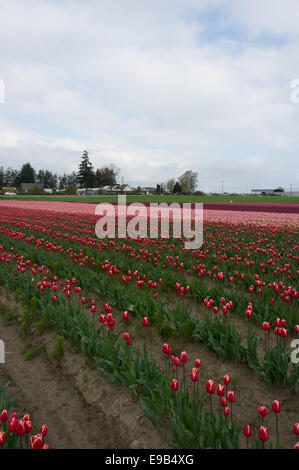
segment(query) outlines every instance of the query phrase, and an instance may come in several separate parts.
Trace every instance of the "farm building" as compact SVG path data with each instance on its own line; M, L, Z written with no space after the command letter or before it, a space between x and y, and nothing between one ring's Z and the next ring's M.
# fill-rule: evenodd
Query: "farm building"
M280 187L278 187L274 189L253 189L252 188L251 193L254 193L256 195L268 196L272 195L276 195L280 196L284 193L284 189Z

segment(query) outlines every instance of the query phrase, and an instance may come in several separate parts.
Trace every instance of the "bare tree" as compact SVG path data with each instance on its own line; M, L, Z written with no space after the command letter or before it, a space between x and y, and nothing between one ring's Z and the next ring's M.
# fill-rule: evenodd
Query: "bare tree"
M168 180L166 184L166 187L169 192L173 193L174 186L175 184L175 180L172 178Z
M179 177L179 182L181 186L182 190L182 192L194 192L196 185L197 187L198 179L198 173L193 170L189 170Z

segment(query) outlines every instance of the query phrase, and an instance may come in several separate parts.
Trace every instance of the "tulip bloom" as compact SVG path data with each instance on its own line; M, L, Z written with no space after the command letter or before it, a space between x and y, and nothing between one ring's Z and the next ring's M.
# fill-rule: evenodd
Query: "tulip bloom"
M18 421L16 417L14 415L9 421L8 428L8 432L11 433L15 432L16 427L18 423Z
M250 425L246 425L244 428L243 432L246 438L247 444L247 450L249 447L249 440L248 440L252 435L252 430Z
M41 428L40 432L43 437L46 437L47 435L48 430L46 425L44 423L41 427Z
M273 412L277 413L276 414L281 412L281 405L279 401L278 400L274 400L272 404L272 408Z
M143 328L144 327L149 327L149 322L148 317L144 317L142 321Z
M295 423L293 429L293 433L297 436L299 436L299 423Z
M185 375L185 363L188 361L188 357L186 351L182 351L180 355L180 359L183 364L183 376L184 390L186 390Z
M25 422L23 418L24 430L25 428L25 433L28 434L32 431L32 425L31 420L25 420Z
M215 392L215 385L214 381L210 379L206 384L206 390L207 392L210 396L210 409L212 412L212 396Z
M30 449L42 449L43 447L43 440L41 435L39 434L31 436L30 441Z
M128 311L124 311L123 314L123 320L128 321L129 319L129 315Z
M261 418L261 424L263 427L264 421L264 419L268 412L267 408L265 407L267 406L261 405L263 406L258 406L257 411Z
M6 442L6 432L0 431L0 447L4 445Z
M192 381L195 382L199 381L198 380L198 368L192 368L191 372L191 376L190 376Z
M18 435L20 437L24 435L25 434L25 430L24 423L21 421L19 421L16 426L15 431L16 435Z
M259 438L262 442L262 445L264 449L264 444L269 438L268 428L263 426L261 426L259 432Z
M221 405L222 407L226 407L227 405L227 399L224 397L222 397L221 400Z
M124 340L127 341L130 339L130 336L128 332L127 332L125 333L124 334Z
M225 375L223 379L225 385L229 385L230 381L230 377L227 375Z
M171 382L171 388L174 392L177 391L178 391L179 387L179 385L178 380L174 379Z
M191 376L190 377L193 382L193 389L194 407L196 403L196 383L198 380L198 368L192 368L191 372Z
M272 404L272 409L276 416L276 432L277 442L277 446L278 448L279 440L279 430L278 419L278 415L281 411L281 405L279 401L278 400L274 400Z
M235 392L233 391L228 391L227 394L227 399L231 404L231 422L233 422L233 409L232 405L234 401L235 403Z
M8 419L8 412L7 410L3 410L0 416L0 420L3 421L7 421Z
M182 363L186 363L188 361L188 357L186 352L184 350L182 353L181 351L180 358L180 359Z
M195 362L195 367L198 368L201 366L201 360L200 359L196 359Z

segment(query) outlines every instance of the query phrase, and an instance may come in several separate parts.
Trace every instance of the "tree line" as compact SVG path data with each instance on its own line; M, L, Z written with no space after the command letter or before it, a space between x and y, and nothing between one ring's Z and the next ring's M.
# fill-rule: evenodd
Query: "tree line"
M85 150L82 155L80 163L77 172L65 173L61 175L48 170L38 170L37 172L29 162L25 163L20 170L15 170L10 167L6 168L0 167L0 188L7 187L14 187L19 188L22 183L31 183L36 184L44 188L63 190L71 187L76 188L92 188L97 187L112 186L116 184L120 169L112 164L98 168L95 170L89 158L88 152ZM193 193L198 183L198 175L196 171L188 170L176 180L173 178L156 185L156 193ZM142 192L139 185L136 192Z
M19 188L22 183L31 183L39 185L44 188L63 190L71 186L86 188L84 187L99 187L116 184L116 179L120 170L113 164L99 168L94 171L92 166L89 161L88 153L84 151L79 167L78 172L65 173L61 175L48 170L38 170L37 172L29 162L23 164L20 170L16 170L10 167L6 168L2 166L0 168L0 188L5 187L14 187Z

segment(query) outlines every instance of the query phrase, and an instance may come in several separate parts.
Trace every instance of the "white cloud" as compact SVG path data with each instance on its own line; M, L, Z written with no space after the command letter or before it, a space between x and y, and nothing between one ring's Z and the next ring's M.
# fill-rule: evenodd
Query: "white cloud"
M0 164L18 167L29 159L37 168L46 167L60 172L76 170L83 149L88 149L95 167L112 162L121 168L121 174L130 184L154 184L192 167L200 172L200 186L206 190L212 180L217 187L225 177L232 190L250 185L257 173L262 185L296 182L296 150L299 144L298 131L299 106L290 104L290 82L299 76L297 67L299 50L297 20L299 7L296 2L223 1L129 1L107 2L67 0L61 2L0 0L0 44L7 44L0 52L0 77L6 84L6 103L0 105ZM203 40L207 22L200 16L206 8L214 9L215 21L226 28L226 32L218 36L210 25L214 41ZM273 37L284 36L284 42L271 45L261 40L263 34ZM240 38L232 34L235 27L242 30Z

